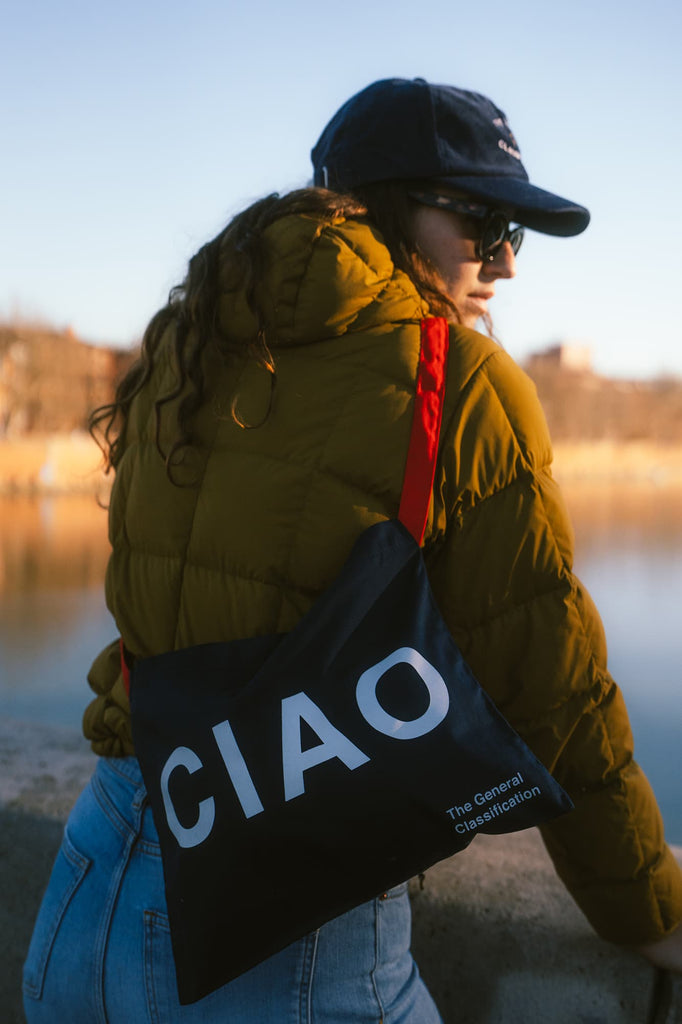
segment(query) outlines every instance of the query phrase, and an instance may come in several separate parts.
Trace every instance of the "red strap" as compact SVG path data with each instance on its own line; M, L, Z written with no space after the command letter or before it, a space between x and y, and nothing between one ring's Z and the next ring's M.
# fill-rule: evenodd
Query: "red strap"
M124 687L127 695L130 696L130 673L126 658L126 652L122 637L119 641L121 671Z
M443 318L428 318L421 322L421 344L413 421L404 477L399 515L399 519L420 545L424 535L435 471L445 390L445 381L449 340L448 322Z

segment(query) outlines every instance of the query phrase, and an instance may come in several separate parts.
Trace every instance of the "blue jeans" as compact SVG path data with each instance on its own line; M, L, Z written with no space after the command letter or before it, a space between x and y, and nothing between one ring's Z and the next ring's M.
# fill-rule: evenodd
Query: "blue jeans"
M136 759L100 759L92 778L71 813L36 924L24 970L24 1005L28 1024L147 1024L197 1024L204 1021L243 1024L436 1024L442 1021L410 954L411 914L405 884L325 925L197 1003L182 1007L177 999L158 838Z

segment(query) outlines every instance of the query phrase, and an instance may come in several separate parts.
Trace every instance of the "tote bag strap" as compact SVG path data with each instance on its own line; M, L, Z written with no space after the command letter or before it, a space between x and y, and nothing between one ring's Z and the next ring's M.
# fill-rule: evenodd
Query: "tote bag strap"
M449 338L448 322L443 318L427 318L421 321L421 344L417 376L415 405L398 518L420 546L423 539L431 497L439 440L445 391L445 384Z

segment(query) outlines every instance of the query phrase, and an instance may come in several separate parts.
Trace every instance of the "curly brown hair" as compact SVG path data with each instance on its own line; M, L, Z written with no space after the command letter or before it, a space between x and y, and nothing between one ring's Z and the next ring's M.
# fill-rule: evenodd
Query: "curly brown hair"
M337 218L366 218L380 231L396 266L407 274L434 314L459 322L458 310L444 292L437 270L417 246L412 227L413 200L409 197L410 182L381 182L355 190L354 194L342 194L318 188L299 189L286 195L270 194L238 214L217 236L202 247L190 260L185 280L171 290L167 303L151 320L143 336L140 356L118 385L113 401L94 410L89 420L90 431L104 453L106 472L118 465L131 403L146 385L156 365L162 338L172 329L172 353L175 370L175 386L155 401L156 444L170 477L174 466L193 442L192 423L205 398L206 370L211 358L233 351L220 325L218 315L219 296L225 288L242 290L259 327L244 353L270 372L273 389L276 378L275 364L266 335L263 314L256 299L257 286L263 275L264 255L262 243L263 231L277 219L293 214L308 214L330 222ZM166 452L161 445L161 422L164 410L171 410L174 422L174 440ZM243 428L249 427L237 414L235 396L231 409L233 418Z

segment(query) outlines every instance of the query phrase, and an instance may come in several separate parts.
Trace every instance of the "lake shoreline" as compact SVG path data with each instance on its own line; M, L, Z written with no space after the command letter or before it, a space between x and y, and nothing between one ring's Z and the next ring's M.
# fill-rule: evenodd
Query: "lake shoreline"
M632 486L652 486L657 489L667 488L682 491L682 444L663 444L647 441L620 442L608 441L584 441L580 442L559 442L554 445L554 474L561 484L570 485L615 486L625 484Z
M103 472L102 454L86 431L61 434L31 435L13 439L0 439L0 496L28 496L90 494L106 497L112 478ZM567 486L651 486L662 489L682 490L682 444L675 443L667 444L644 441L601 441L555 442L553 470L560 483Z
M104 474L102 454L90 435L85 430L68 433L32 434L11 439L0 439L0 496L41 496L45 495L106 494L110 486L110 478Z

